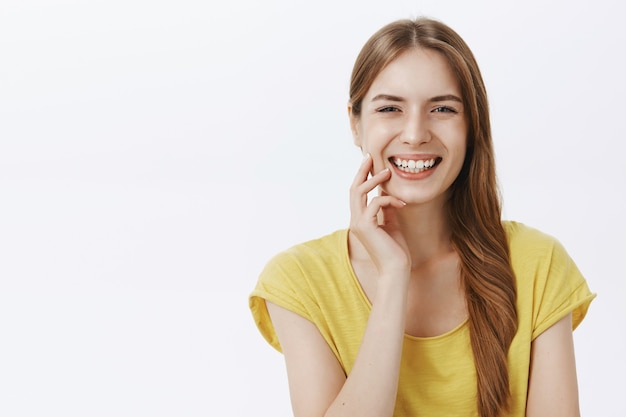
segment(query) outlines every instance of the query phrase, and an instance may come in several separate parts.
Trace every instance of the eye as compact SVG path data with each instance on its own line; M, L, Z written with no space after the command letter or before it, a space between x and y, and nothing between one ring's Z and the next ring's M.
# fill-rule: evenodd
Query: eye
M391 106L386 106L378 109L375 111L382 113L392 112L396 112L400 111L397 107Z
M454 109L450 107L446 106L439 106L441 107L435 107L437 108L433 109L433 112L450 113L456 113L458 112Z

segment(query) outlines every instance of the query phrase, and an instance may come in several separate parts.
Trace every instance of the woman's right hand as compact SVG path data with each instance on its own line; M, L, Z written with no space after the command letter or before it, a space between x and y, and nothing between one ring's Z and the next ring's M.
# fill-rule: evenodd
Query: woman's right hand
M376 298L369 313L358 353L348 374L314 322L270 301L266 304L286 362L293 411L295 416L392 416L397 396L406 320L407 291L405 286L398 285L398 281L408 283L410 275L410 258L408 248L396 222L395 212L406 205L398 198L387 195L373 197L368 205L368 193L390 179L390 171L383 171L369 178L369 173L372 168L372 158L368 155L359 169L350 191L351 220L350 225L350 240L358 240L357 246L362 246L377 269L379 277ZM384 224L379 224L378 213L384 214ZM353 324L361 329L363 322L359 320Z
M373 167L372 156L367 154L356 175L350 190L350 205L351 213L350 230L352 234L363 246L380 274L393 276L399 273L406 274L410 272L411 260L408 246L397 223L396 210L402 209L406 204L402 200L390 195L382 194L373 198L368 203L368 193L391 178L391 173L389 169L383 170L369 177L369 174Z

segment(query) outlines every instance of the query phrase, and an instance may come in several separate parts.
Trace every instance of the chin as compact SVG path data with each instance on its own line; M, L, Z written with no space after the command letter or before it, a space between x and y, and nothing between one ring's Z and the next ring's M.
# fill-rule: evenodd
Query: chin
M424 205L434 203L443 203L445 200L445 193L440 193L426 187L418 187L414 186L408 187L395 187L390 185L386 187L381 188L382 193L393 196L400 199L408 205Z

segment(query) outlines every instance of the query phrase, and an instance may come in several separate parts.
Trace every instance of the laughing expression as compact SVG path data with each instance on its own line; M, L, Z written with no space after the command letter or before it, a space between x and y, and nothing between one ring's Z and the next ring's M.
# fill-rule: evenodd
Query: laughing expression
M355 143L365 153L371 153L374 165L374 174L388 167L392 173L391 178L381 186L383 191L399 198L409 204L443 203L449 188L459 174L465 158L468 128L459 83L445 57L437 51L421 48L414 48L403 53L384 68L377 76L363 99L359 116L351 115L351 124Z

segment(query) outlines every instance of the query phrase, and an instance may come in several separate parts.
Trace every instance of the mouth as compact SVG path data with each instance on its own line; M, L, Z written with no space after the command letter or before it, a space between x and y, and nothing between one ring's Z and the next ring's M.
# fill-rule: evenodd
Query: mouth
M395 167L401 171L408 173L418 173L426 171L431 169L441 162L442 158L438 157L427 159L405 159L392 157L388 159Z

